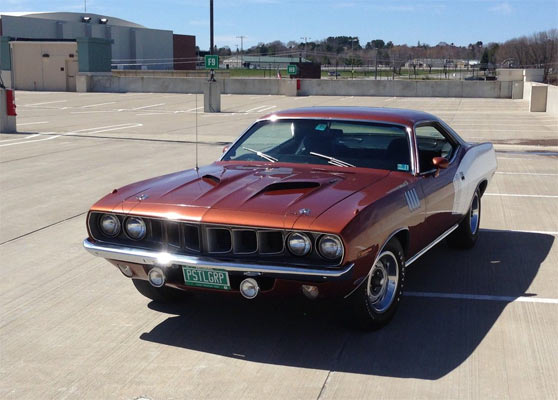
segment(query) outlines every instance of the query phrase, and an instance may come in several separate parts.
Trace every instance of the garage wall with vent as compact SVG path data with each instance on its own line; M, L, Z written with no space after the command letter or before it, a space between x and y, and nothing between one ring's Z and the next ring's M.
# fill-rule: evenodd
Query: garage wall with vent
M75 91L76 85L76 76L78 72L78 65L77 42L42 42L20 41L12 41L10 44L12 59L12 76L14 88L20 90L68 91Z

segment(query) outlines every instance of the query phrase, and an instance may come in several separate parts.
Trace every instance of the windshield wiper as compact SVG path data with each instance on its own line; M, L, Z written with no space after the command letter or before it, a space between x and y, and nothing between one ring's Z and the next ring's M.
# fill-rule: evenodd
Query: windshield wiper
M266 159L268 161L272 162L276 162L279 160L267 154L260 151L245 147L241 147L246 150L254 153L262 158Z
M310 152L309 154L315 156L323 158L328 160L328 164L329 164L342 167L355 167L355 165L353 165L344 161L337 159L333 157L314 152Z

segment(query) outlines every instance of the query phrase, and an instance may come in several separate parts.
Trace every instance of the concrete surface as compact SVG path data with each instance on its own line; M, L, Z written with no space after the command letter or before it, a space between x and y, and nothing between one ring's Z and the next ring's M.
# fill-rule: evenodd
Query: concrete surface
M422 109L440 116L469 141L493 140L496 144L499 168L482 201L481 238L472 251L454 251L441 244L415 263L408 271L406 293L398 313L389 326L377 332L363 333L347 329L340 321L334 304L282 299L249 301L234 297L191 295L183 305L162 308L142 297L116 268L82 250L81 241L86 236L85 215L90 205L112 189L130 182L194 166L195 95L17 92L20 134L0 134L0 262L3 278L0 283L0 399L237 399L558 399L558 215L558 120L547 113L530 113L525 100L443 98L222 96L222 113L198 114L201 164L217 159L223 147L263 114L293 106L330 105L368 105ZM203 99L198 95L197 107L203 107Z

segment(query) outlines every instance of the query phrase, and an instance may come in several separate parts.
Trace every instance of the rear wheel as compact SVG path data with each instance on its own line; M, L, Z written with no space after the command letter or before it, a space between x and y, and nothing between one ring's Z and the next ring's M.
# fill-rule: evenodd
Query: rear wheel
M184 292L177 289L167 287L163 286L158 288L151 285L148 281L136 279L131 279L134 285L140 294L152 300L162 303L173 303L181 301L184 297Z
M448 238L448 243L451 247L465 249L469 249L473 247L478 239L481 214L481 199L480 190L477 188L475 192L469 209L466 215L457 228Z
M365 281L349 298L349 303L352 313L352 321L357 327L368 330L377 329L387 324L394 315L399 304L402 294L402 290L405 274L405 260L403 250L401 245L397 239L392 239L383 249L376 261Z

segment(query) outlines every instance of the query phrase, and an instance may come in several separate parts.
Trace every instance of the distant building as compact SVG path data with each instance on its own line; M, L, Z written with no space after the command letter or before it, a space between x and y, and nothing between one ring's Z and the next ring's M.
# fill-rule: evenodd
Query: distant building
M408 60L405 64L405 68L412 68L414 65L418 68L430 68L438 69L446 67L447 68L459 68L464 69L479 64L478 60L447 59L438 59L418 58L416 59Z
M235 69L244 67L254 69L285 69L288 65L297 63L300 61L305 62L309 62L309 60L303 58L295 57L265 56L248 56L236 55L231 57L225 58L219 62L222 68L233 68Z
M58 12L44 12L40 13L1 13L0 18L0 36L8 37L10 41L74 41L78 38L98 38L112 40L112 60L113 68L124 69L195 69L195 36L183 35L175 35L169 30L150 29L132 22L110 16L88 13Z

